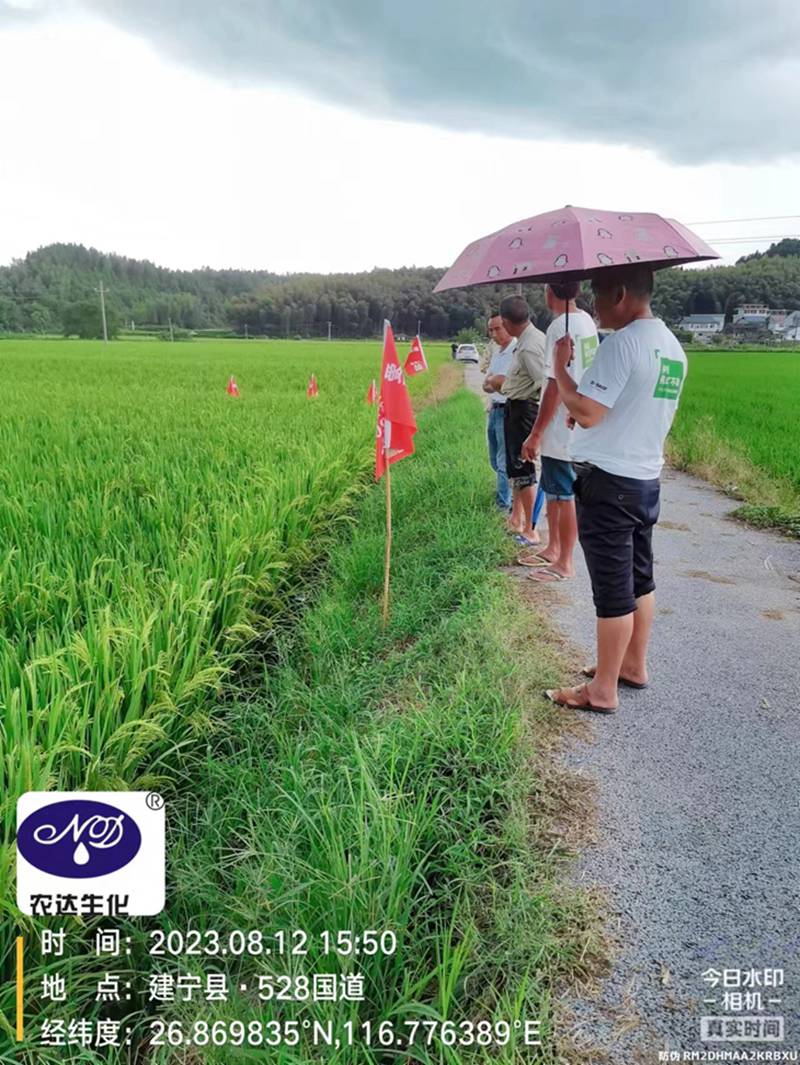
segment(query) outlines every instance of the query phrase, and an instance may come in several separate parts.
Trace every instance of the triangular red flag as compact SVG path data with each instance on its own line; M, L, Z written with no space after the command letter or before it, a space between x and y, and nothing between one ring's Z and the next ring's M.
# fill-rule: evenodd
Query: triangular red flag
M375 404L378 398L378 394L375 380L373 379L369 387L366 398L366 402L371 405Z
M404 368L407 375L414 375L420 373L428 369L428 365L424 353L419 335L415 336L405 363Z
M228 382L226 389L227 394L238 399L240 396L239 390L235 379L233 375L231 375Z
M312 374L309 381L307 388L307 397L314 397L318 395L318 387L316 378L314 374Z
M400 365L391 325L387 320L384 324L384 344L376 436L375 480L379 479L385 472L388 464L396 462L414 453L413 435L417 429L403 371Z

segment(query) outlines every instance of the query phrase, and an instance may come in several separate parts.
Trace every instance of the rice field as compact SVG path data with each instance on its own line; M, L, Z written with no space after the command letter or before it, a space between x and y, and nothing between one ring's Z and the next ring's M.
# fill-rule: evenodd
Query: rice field
M800 513L800 435L796 430L797 413L800 408L800 353L722 352L694 352L689 354L689 374L670 441L671 455L680 464L724 486L733 485L736 493L752 504L780 507L787 513Z
M298 576L318 559L372 474L375 411L364 402L369 381L380 374L380 344L291 342L118 343L9 341L0 345L0 449L0 814L3 832L0 895L8 907L16 798L25 790L157 787L166 779L179 748L209 730L220 693L249 654L268 646L275 627L292 614L303 588ZM311 372L318 378L319 396L309 401L304 390ZM235 374L242 398L226 395L226 381ZM427 388L433 373L412 380L412 391Z
M66 684L51 773L52 782L169 780L168 907L156 917L121 922L131 952L113 963L133 997L115 1006L97 1002L98 961L91 949L92 930L69 920L70 956L57 964L69 987L68 1003L54 1006L42 990L53 961L36 955L33 921L19 923L27 941L25 1045L14 1047L13 919L5 922L0 943L7 964L0 988L0 1059L27 1065L59 1065L65 1051L37 1042L43 1017L117 1017L131 1026L131 1047L76 1050L69 1060L89 1065L233 1064L265 1059L263 1047L155 1045L153 1023L166 1022L186 1033L209 1021L261 1024L271 1019L357 1027L357 1039L326 1052L308 1040L278 1048L269 1059L287 1065L377 1065L387 1059L383 1045L365 1044L362 1023L505 1024L512 1034L503 1046L419 1042L406 1056L425 1065L515 1065L531 1058L513 1026L535 1020L542 1025L541 1065L556 1065L552 986L597 964L591 910L554 883L561 854L546 826L556 807L536 748L554 724L548 707L531 706L530 694L556 682L565 668L541 613L521 605L497 566L514 552L493 505L481 404L466 391L444 394L460 375L445 372L420 416L416 455L393 478L395 533L391 619L380 626L385 501L371 481L374 412L362 403L378 352L365 344L313 349L291 344L260 352L243 344L152 348L152 373L137 373L133 355L116 346L107 356L96 346L55 344L53 357L77 360L37 369L41 379L70 382L53 406L73 429L95 413L109 438L92 452L122 483L144 481L146 469L133 460L148 445L150 493L157 499L162 525L112 512L88 525L96 557L116 559L119 590L109 581L50 630L41 614L42 640L65 634L63 658L84 638L83 682L98 699L110 680L118 697L102 703L110 725ZM147 974L205 973L206 961L181 956L153 960L147 947L151 930L303 930L309 951L205 959L229 981L230 996L215 1004L198 999L152 1000ZM158 618L164 587L215 590L218 563L253 531L273 530L259 555L239 562L248 579L216 623L213 602L195 628L196 668L212 671L178 694L167 686L179 671L173 643L151 646L165 631ZM252 990L261 982L331 973L362 975L363 999L262 1001ZM396 953L333 958L320 946L323 932L385 928L397 936ZM117 627L102 656L84 635L97 603ZM50 750L45 710L4 758L11 766L22 742L39 742L30 764ZM88 364L108 371L108 411L79 386ZM65 460L51 473L49 451L42 461L51 498L57 498ZM242 401L228 401L223 390L235 356ZM140 417L155 378L163 386L153 416ZM197 419L183 393L195 379L208 382L193 394L205 417ZM130 679L162 655L164 666L129 689ZM312 369L320 384L319 401L306 401L305 384ZM126 400L109 383L120 371L129 382ZM173 527L167 519L178 507L193 514ZM140 524L164 543L142 546ZM81 448L70 448L71 465L89 464ZM315 510L310 498L326 485L327 503ZM411 383L414 391L431 388L433 372ZM192 546L191 565L177 566L184 545ZM142 616L153 623L130 644ZM135 596L148 594L148 609L134 610ZM176 634L182 616L167 599ZM84 587L92 576L88 557L81 572ZM295 498L291 522L280 506ZM177 447L191 431L194 448ZM278 470L269 457L284 448ZM432 365L449 359L433 350ZM336 369L320 361L330 351ZM187 463L182 481L172 469Z

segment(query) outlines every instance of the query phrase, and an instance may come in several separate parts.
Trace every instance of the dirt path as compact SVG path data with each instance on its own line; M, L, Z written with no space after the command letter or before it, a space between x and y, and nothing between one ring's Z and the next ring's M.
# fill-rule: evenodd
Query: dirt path
M785 1018L786 1041L772 1046L786 1052L800 1047L800 544L728 520L731 501L704 482L667 469L663 477L662 518L654 536L658 609L652 644L650 689L623 693L618 714L592 721L592 741L571 741L564 757L567 766L597 782L597 844L586 849L575 865L574 882L601 889L607 895L618 951L612 975L596 1000L569 1001L575 1017L572 1035L587 1046L585 1062L658 1062L660 1050L768 1049L770 1044L701 1043L701 1016L776 1016ZM566 636L591 660L595 616L580 548L577 579L552 591L554 620ZM783 969L784 985L777 988L729 987L729 991L761 990L763 1008L724 1009L722 986L713 987L702 978L706 971ZM602 1047L607 1058L589 1048Z

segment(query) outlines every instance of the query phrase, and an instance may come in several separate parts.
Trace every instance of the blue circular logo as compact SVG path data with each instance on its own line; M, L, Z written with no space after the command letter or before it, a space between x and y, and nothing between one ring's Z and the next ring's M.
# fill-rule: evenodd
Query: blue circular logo
M17 833L17 846L24 858L42 872L62 878L90 878L108 875L126 866L140 850L142 840L140 830L133 818L112 805L89 800L64 800L44 806L29 815L20 826Z

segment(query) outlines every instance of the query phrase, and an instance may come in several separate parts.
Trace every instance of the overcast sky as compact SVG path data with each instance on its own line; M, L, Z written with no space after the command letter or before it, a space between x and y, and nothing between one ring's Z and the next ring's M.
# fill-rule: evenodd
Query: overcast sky
M760 0L757 8L740 0L574 0L567 6L533 0L251 0L0 0L0 264L53 241L73 241L174 267L233 266L288 271L361 270L375 266L448 265L467 242L514 220L567 204L616 210L653 210L688 223L800 215L800 49L800 5L793 0ZM704 239L751 237L749 243L717 243L727 262L784 234L800 234L800 216L696 226Z

